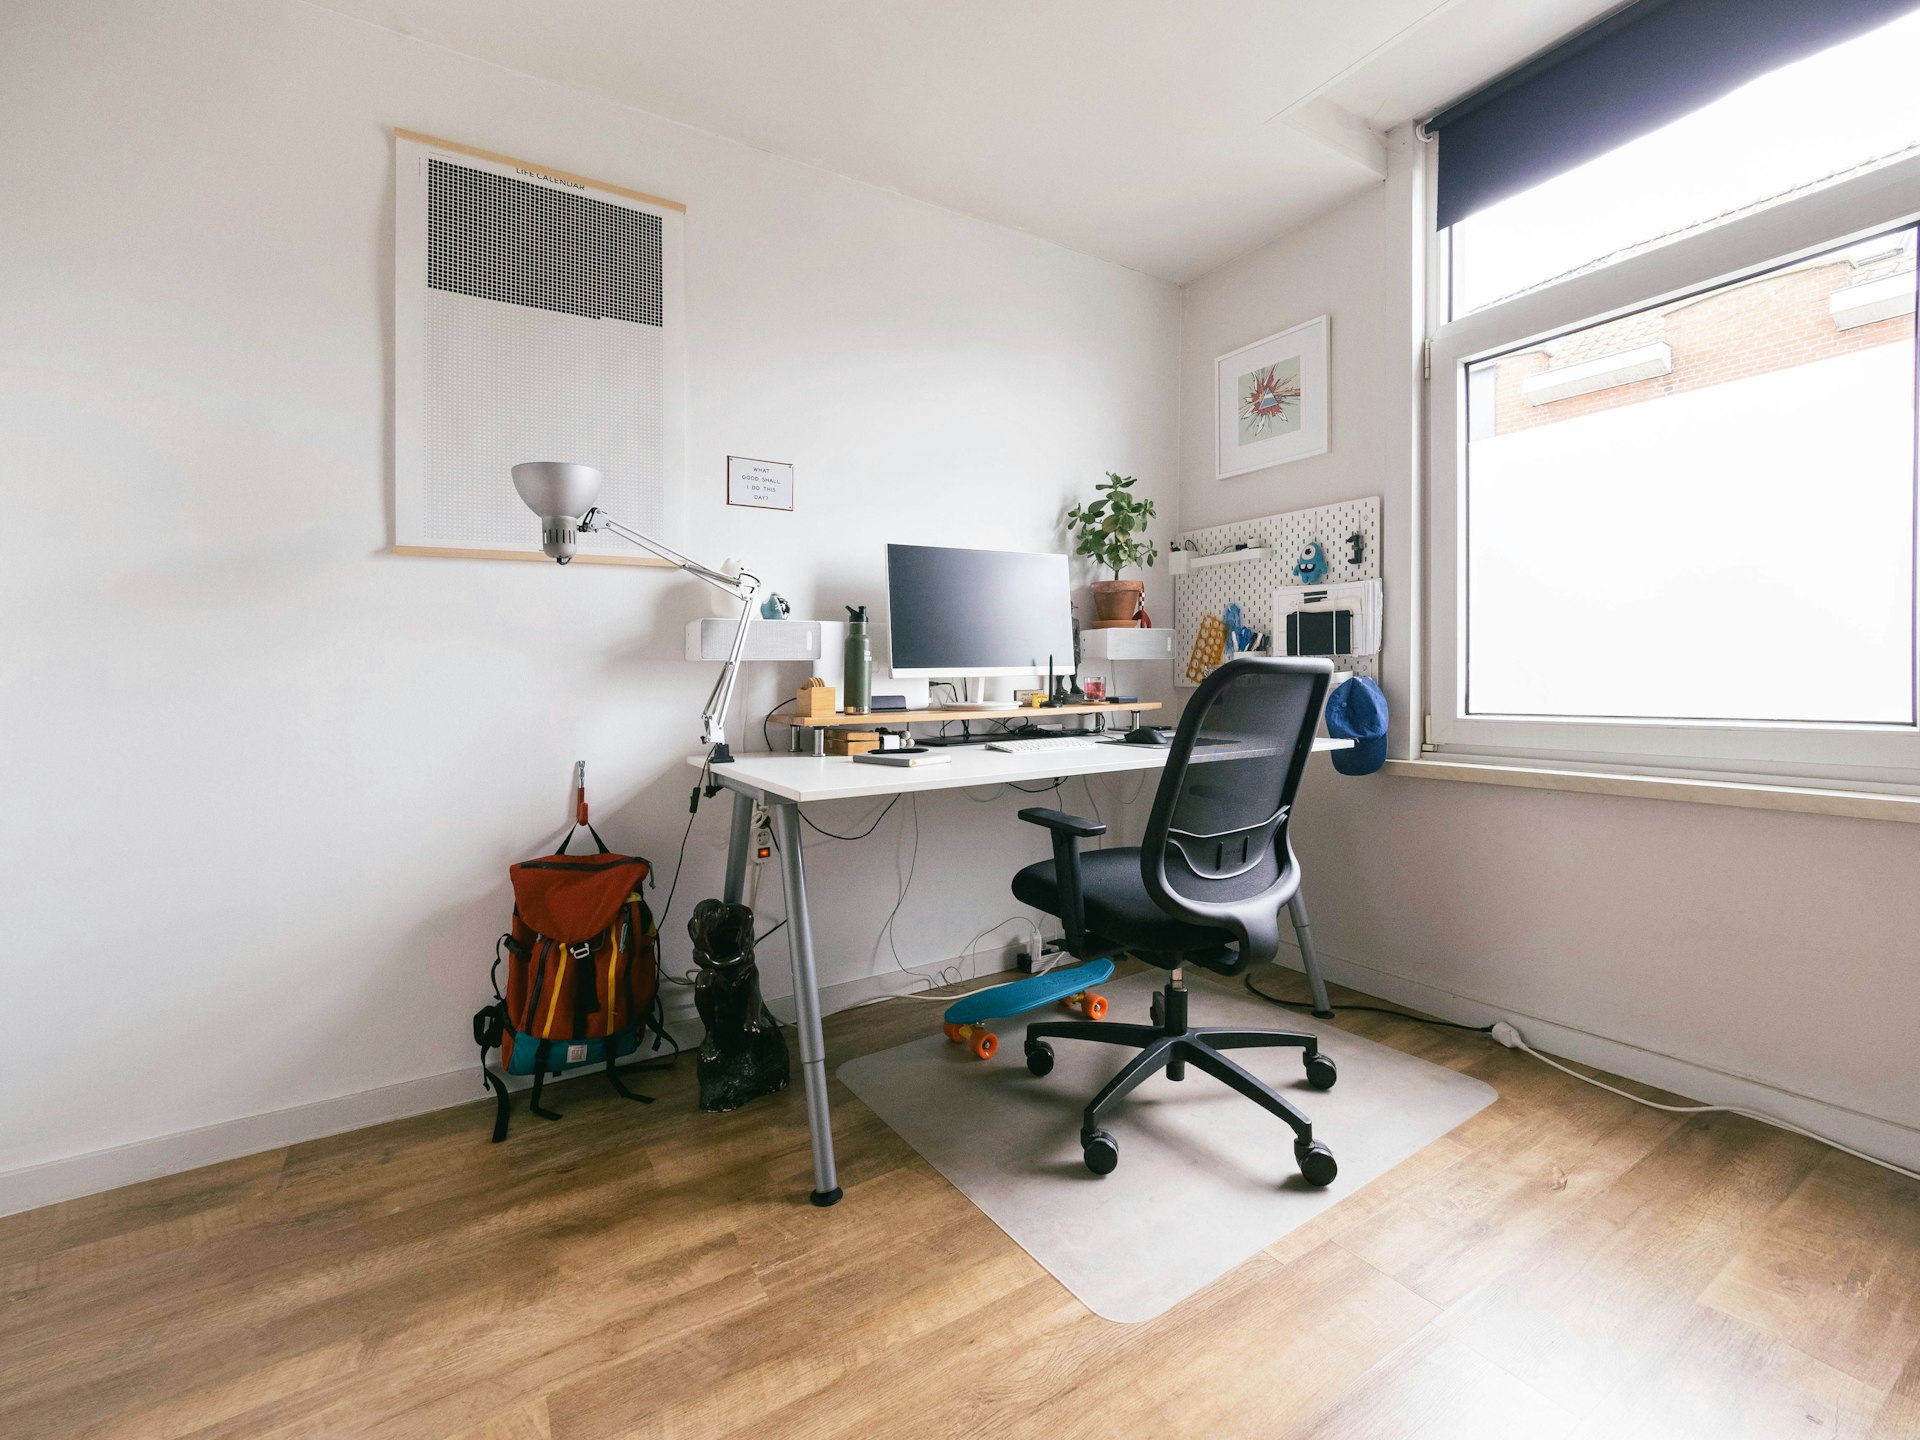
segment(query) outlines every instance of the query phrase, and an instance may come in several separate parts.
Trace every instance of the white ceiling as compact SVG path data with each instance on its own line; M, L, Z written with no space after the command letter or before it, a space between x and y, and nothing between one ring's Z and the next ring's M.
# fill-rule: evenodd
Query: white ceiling
M940 0L442 0L317 0L339 12L1058 242L1169 280L1185 282L1380 182L1379 131L1425 114L1619 4L1616 0Z

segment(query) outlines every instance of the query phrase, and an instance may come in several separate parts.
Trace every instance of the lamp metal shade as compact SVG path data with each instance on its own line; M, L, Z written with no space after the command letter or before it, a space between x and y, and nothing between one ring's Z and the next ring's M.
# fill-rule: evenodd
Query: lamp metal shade
M571 462L541 461L515 464L510 474L518 496L541 521L543 552L563 564L571 558L578 539L578 520L593 508L602 483L602 473L593 467Z

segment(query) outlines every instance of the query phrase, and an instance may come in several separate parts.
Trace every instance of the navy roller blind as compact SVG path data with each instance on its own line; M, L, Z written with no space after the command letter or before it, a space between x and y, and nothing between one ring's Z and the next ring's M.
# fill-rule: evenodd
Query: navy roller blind
M1771 70L1873 29L1915 9L1920 0L1640 0L1451 106L1427 123L1440 136L1436 223L1441 228L1683 116Z

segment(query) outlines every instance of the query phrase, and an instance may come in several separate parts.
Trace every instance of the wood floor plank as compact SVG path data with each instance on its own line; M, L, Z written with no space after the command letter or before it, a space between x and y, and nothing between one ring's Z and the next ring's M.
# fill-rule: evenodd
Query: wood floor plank
M542 1398L486 1421L456 1436L451 1440L553 1440L546 1401Z
M1437 1328L1429 1326L1363 1376L1302 1436L1302 1440L1558 1440L1573 1433L1574 1418Z
M1691 1322L1653 1365L1637 1369L1618 1384L1604 1403L1574 1432L1573 1440L1618 1440L1632 1436L1669 1436L1700 1440L1866 1440L1883 1405L1882 1393L1723 1313L1700 1306Z
M1920 1183L1836 1151L1824 1151L1821 1163L1711 1283L1702 1301L1784 1340L1820 1360L1879 1389L1891 1389L1920 1344Z
M1920 1349L1909 1358L1885 1401L1867 1440L1920 1440Z
M1481 1148L1469 1161L1449 1167L1342 1233L1339 1242L1437 1305L1448 1307L1529 1252L1562 1221L1654 1150L1679 1125L1676 1119L1568 1080L1558 1089L1559 1106L1535 1104L1534 1113Z
M1442 1316L1438 1326L1577 1416L1588 1415L1629 1374L1657 1362L1696 1315L1695 1298L1747 1239L1758 1232L1818 1163L1823 1150L1816 1144L1736 1116L1698 1116Z

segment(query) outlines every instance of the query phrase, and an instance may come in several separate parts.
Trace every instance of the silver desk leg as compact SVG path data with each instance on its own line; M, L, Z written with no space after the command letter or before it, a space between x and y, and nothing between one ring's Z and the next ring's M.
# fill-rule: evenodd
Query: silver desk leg
M732 809L724 883L723 898L727 904L739 904L745 892L745 879L752 841L752 818L754 801L748 794L731 791Z
M803 1079L811 1139L815 1186L810 1198L814 1206L832 1206L843 1197L836 1176L825 1074L825 1058L817 980L805 886L801 831L796 807L790 802L771 801L771 819L779 847Z
M1309 983L1314 1016L1321 1018L1333 1018L1334 1012L1330 1006L1312 939L1310 924L1302 890L1296 890L1288 908L1302 956L1305 973Z

